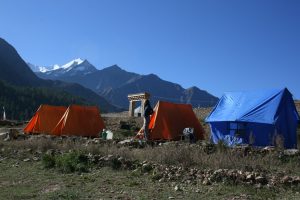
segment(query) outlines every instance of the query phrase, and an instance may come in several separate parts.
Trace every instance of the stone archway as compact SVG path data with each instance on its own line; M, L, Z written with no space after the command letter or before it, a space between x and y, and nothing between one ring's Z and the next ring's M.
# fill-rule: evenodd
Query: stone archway
M129 105L129 116L132 117L134 116L134 109L135 111L136 102L141 101L141 116L143 116L144 112L144 104L146 100L150 98L150 94L146 92L143 93L131 94L128 95Z

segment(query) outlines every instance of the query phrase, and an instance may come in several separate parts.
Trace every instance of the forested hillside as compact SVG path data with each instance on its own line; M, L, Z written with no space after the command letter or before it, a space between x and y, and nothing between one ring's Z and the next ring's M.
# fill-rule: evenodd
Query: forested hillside
M13 86L3 81L0 81L0 88L1 96L0 94L1 117L2 119L2 107L5 107L7 119L27 120L31 118L31 117L41 104L59 105L63 105L67 106L71 104L88 104L84 99L79 97L75 97L67 93L62 91L45 88L39 88L25 87Z

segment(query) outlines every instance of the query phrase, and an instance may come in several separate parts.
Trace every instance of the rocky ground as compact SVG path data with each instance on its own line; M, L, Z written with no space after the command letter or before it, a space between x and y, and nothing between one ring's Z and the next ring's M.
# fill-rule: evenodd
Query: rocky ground
M192 144L181 142L173 142L141 144L137 141L125 140L133 137L142 125L142 118L129 118L125 112L120 114L114 113L102 115L108 129L114 132L115 140L106 141L98 138L68 137L56 137L43 135L27 136L20 133L25 124L15 122L3 124L0 128L0 170L4 173L0 173L0 199L200 199L300 199L300 155L299 150L288 151L278 148L255 149L250 147L228 148L221 144L213 145L205 141ZM208 127L203 120L211 110L211 108L193 110L209 133Z
M197 199L201 198L210 199L295 199L300 198L300 154L298 150L292 151L285 151L273 148L259 149L253 149L249 147L230 149L205 143L190 144L179 142L172 142L149 145L132 142L105 141L100 139L94 139L71 137L30 136L25 138L17 138L13 140L0 142L0 170L4 173L0 173L0 196L4 199L118 199Z

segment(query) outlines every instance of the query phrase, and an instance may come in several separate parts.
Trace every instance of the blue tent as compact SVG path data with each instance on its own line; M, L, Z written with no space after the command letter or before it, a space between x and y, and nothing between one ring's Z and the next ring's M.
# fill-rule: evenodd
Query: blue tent
M234 146L238 144L251 144L255 146L262 146L275 145L278 138L281 138L285 148L297 148L297 126L299 118L292 96L288 89L284 88L284 89L265 90L246 92L229 92L224 94L206 120L210 124L211 132L211 139L213 143L217 143L221 140L225 142L228 146Z

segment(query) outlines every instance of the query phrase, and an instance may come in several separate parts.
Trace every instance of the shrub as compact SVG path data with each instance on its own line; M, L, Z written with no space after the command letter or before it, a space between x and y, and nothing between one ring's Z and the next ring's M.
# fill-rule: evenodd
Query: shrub
M61 171L65 173L69 173L77 171L78 172L88 172L89 166L89 162L87 156L84 155L79 152L70 152L72 153L67 153L56 157L56 167Z
M55 163L55 157L51 155L45 154L42 158L42 162L44 167L48 169L50 168L54 168L55 166L56 161Z
M88 172L89 166L90 168L90 163L87 157L88 156L86 156L79 152L70 152L72 153L68 153L60 155L55 155L57 156L45 154L42 159L43 166L46 168L54 168L54 167L58 169L62 172L64 173L81 172Z
M111 167L116 170L121 168L122 164L120 160L117 159L119 158L113 158L111 161Z

